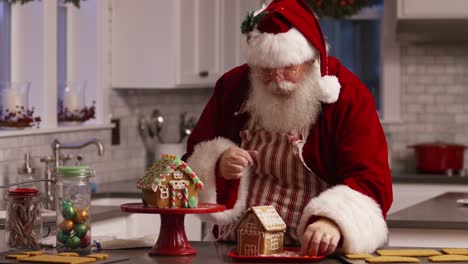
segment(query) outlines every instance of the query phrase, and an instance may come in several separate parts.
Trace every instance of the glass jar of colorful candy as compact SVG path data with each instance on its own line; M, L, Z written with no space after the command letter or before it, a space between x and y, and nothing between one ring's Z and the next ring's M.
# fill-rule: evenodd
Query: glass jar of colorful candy
M90 177L94 176L94 171L86 166L62 166L57 169L56 184L55 194L56 198L57 221L56 240L57 251L62 252L77 252L82 255L90 253L91 245L91 221L90 217L91 199L91 190Z
M36 249L40 247L40 241L42 234L41 208L42 206L38 190L33 188L16 188L7 192L7 209L5 222L6 228L6 241L8 246L13 249Z

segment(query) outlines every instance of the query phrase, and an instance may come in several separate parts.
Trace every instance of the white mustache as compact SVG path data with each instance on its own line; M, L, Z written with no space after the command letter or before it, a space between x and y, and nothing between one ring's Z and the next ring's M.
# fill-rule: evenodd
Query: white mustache
M267 84L267 89L276 94L289 94L295 90L298 86L298 84L288 81L285 80L278 83L272 81Z
M310 124L314 123L321 109L321 105L316 94L318 83L318 73L314 72L309 72L302 81L295 83L285 80L278 82L272 81L265 83L263 79L254 74L251 77L252 85L248 101L246 103L246 110L249 111L262 127L268 131L273 131L282 133L308 131Z

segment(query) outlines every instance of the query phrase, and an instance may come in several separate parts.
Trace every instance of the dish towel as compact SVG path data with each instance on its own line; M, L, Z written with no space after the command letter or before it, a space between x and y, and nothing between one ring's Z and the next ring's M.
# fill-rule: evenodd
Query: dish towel
M116 239L118 238L110 239L104 239L97 237L93 240L93 244L98 250L103 249L119 249L138 248L151 247L155 244L156 240L155 235L146 235L148 236L134 238L122 239Z

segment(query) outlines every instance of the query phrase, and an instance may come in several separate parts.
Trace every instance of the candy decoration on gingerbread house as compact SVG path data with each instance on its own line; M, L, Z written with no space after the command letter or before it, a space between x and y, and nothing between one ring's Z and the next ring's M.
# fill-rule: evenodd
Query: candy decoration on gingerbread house
M151 167L146 172L144 176L137 183L137 187L143 190L143 202L146 206L150 206L160 208L195 208L198 204L198 191L203 188L203 184L189 166L176 155L168 154L163 154L159 160L155 161Z
M286 228L286 224L272 205L268 206L259 206L250 208L245 212L236 225L237 239L238 244L237 247L238 255L244 256L269 255L283 252L284 234Z

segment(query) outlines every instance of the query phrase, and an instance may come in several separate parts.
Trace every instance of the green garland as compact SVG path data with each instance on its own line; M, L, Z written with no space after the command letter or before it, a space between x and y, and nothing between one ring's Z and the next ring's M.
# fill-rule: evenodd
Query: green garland
M255 27L269 12L267 11L261 12L260 14L254 15L254 14L253 10L252 12L249 12L246 17L243 21L241 25L241 30L242 34L245 34L252 31Z
M351 16L359 12L362 8L367 7L372 5L373 0L303 0L315 13L319 17L330 17L338 19ZM257 15L254 15L254 12L249 12L243 21L241 25L241 32L244 34L251 32L255 27L269 12L268 11L264 11Z
M306 0L305 2L309 5L314 12L320 17L328 17L337 18L337 19L351 16L355 14L363 8L372 5L372 0Z
M0 0L1 1L7 2L11 4L13 4L18 3L23 4L34 1L35 0ZM80 1L83 1L81 0L63 0L64 3L66 3L70 2L74 4L77 8L80 8Z

